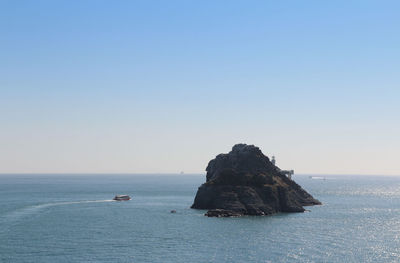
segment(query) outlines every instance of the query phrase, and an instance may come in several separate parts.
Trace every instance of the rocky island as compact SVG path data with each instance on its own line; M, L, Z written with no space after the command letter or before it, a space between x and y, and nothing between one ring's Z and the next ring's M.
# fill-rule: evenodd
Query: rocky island
M304 206L318 205L322 203L315 199L295 182L289 178L263 154L259 148L253 145L239 144L233 146L232 151L227 154L220 154L214 159L210 161L207 167L206 183L200 186L198 190L193 204L190 208L199 209L209 209L205 216L216 217L223 217L249 215L268 215L280 212L305 212Z

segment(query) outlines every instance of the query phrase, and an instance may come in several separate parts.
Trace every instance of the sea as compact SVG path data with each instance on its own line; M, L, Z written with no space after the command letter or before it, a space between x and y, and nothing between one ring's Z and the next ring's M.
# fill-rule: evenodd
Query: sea
M255 217L247 216L236 218L209 218L204 216L205 211L190 209L198 187L205 181L205 175L175 174L131 175L105 174L99 175L31 174L9 175L3 173L0 177L0 262L43 262L47 263L82 262L167 262L175 263L208 262L400 262L400 177L380 176L324 176L296 175L292 178L324 205L308 207L305 213L281 213L271 216ZM128 194L133 198L129 201L111 201L116 194Z

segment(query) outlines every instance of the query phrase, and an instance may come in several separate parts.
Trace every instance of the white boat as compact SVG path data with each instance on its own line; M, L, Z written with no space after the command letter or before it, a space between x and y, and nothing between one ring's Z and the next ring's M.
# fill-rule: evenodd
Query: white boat
M127 201L131 199L129 195L116 195L113 199L113 200L120 201Z

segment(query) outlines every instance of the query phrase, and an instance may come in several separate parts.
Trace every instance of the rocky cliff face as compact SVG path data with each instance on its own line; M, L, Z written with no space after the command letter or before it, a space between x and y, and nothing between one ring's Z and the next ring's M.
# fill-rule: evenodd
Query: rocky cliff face
M199 209L209 209L206 216L229 216L252 215L267 215L279 212L302 212L306 210L302 206L316 205L321 204L296 183L281 172L280 169L270 162L269 158L264 155L259 148L252 145L236 144L228 154L220 154L214 159L210 161L207 167L206 183L200 186L196 195L192 208Z

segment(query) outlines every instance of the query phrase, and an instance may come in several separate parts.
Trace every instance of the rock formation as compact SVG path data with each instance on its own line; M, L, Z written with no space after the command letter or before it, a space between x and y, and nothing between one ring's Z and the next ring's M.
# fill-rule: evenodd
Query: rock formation
M228 154L220 154L214 159L210 161L207 167L206 183L200 186L196 195L192 208L197 209L208 209L207 216L225 217L230 216L253 215L267 215L279 212L305 212L304 206L317 205L321 204L291 179L287 178L278 167L271 163L268 157L263 154L259 148L252 145L236 144Z

